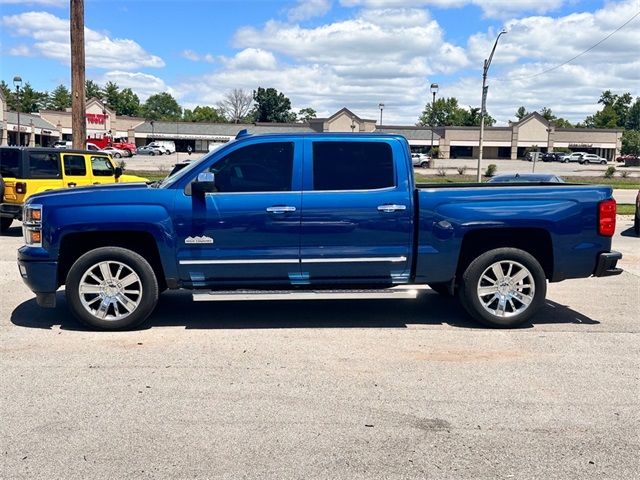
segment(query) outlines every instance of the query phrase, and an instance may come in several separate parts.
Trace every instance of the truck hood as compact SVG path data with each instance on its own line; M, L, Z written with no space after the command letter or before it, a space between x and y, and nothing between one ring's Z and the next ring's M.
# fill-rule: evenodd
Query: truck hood
M120 183L100 185L95 185L62 189L48 191L32 195L26 203L37 203L41 200L51 198L62 199L67 197L72 198L82 195L84 196L88 195L100 197L104 195L110 196L117 195L121 192L128 192L125 194L139 194L143 191L151 189L145 182L139 183Z

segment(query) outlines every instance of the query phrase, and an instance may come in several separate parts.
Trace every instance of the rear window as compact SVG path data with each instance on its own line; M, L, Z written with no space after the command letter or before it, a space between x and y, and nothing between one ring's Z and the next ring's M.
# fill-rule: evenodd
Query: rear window
M0 175L5 178L20 178L20 167L21 151L16 149L0 149Z
M86 176L86 166L85 157L81 155L64 155L63 159L65 175L70 176Z
M29 152L28 157L28 178L37 179L49 179L60 178L59 156L55 153L39 152Z
M313 142L313 190L335 190L340 191L381 189L395 186L395 178L392 151L389 144L381 142Z
M101 176L106 177L114 175L114 170L112 165L107 157L99 156L92 156L91 159L92 168L92 172L94 176Z

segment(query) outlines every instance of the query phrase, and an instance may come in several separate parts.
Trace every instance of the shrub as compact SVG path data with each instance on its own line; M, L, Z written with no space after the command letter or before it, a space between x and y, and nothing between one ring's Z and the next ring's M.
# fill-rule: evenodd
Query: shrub
M432 158L439 158L439 147L433 147L431 150L430 154Z
M441 168L438 168L437 173L436 175L441 177L445 177L446 175L446 171L443 167L439 167Z
M120 159L117 163L117 166L121 168L124 171L126 168L126 163L124 159Z
M622 178L628 178L630 174L630 172L625 170L626 171L621 171L620 174ZM609 167L612 168L614 167Z
M613 177L616 171L616 168L613 166L609 166L606 171L604 175L605 178L609 179Z
M459 167L458 166L457 171L459 175L464 175L467 169L467 167L465 164L464 166Z
M494 176L497 170L497 165L493 164L489 164L484 174L485 177L490 177Z

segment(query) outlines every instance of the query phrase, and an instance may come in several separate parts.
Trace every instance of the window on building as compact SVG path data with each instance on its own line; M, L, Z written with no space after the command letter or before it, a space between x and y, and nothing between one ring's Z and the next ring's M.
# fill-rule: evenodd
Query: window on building
M64 169L65 175L70 176L85 176L87 172L86 173L86 168L85 157L81 155L64 155L63 158Z
M92 156L91 159L92 168L92 172L94 176L114 176L114 170L108 158L103 156Z
M211 170L216 176L216 186L220 192L257 192L290 191L292 182L293 156L293 143L277 142L270 142L251 145L237 149L221 159L212 166Z
M386 188L395 186L395 178L392 151L389 144L380 142L313 142L313 190L365 190Z
M59 161L59 155L56 153L29 152L28 178L41 179L48 179L59 178L61 177Z

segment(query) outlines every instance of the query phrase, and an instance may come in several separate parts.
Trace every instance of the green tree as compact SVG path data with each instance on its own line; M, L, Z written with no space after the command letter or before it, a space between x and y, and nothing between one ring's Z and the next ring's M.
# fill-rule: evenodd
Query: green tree
M72 103L71 94L68 88L65 85L61 84L50 93L48 98L46 108L57 111L64 111L68 108L70 108Z
M520 106L517 110L515 115L518 121L520 121L529 114L525 108L524 106Z
M622 139L622 146L621 150L622 154L631 154L640 155L640 131L636 130L627 130L623 132Z
M226 123L226 118L215 108L208 106L196 106L193 110L185 109L183 113L183 120L190 122Z
M6 108L11 111L15 111L16 109L17 103L15 95L10 86L3 80L0 83L0 90L1 91L6 103Z
M138 96L129 88L124 88L120 93L118 99L118 107L117 114L120 115L131 116L135 116L139 115L140 111L140 101Z
M92 80L85 80L85 98L87 99L96 98L101 99L103 95L102 90L98 84Z
M120 91L118 86L115 82L108 81L103 90L102 100L106 102L107 106L112 109L116 111L117 114L120 114Z
M626 124L626 128L634 130L640 130L640 97L637 97L634 103L630 106L627 117Z
M316 118L317 114L317 112L312 108L308 107L306 108L300 109L298 115L298 119L303 122L308 122L312 119Z
M295 113L291 111L291 102L284 94L279 92L273 88L264 88L260 87L253 92L253 98L255 103L254 116L256 122L264 122L287 123L295 121L296 117Z
M41 92L34 90L28 82L20 89L19 98L20 111L27 113L36 112L45 107L47 102L48 96L48 92Z
M163 92L161 93L150 96L141 108L141 112L144 117L149 120L165 120L174 121L180 119L182 115L182 109L173 96L167 92Z
M419 119L418 124L422 126L479 126L481 121L480 112L480 108L470 107L468 110L460 107L457 98L453 97L436 99L435 103L427 103ZM485 116L485 125L491 126L496 122L488 113Z

